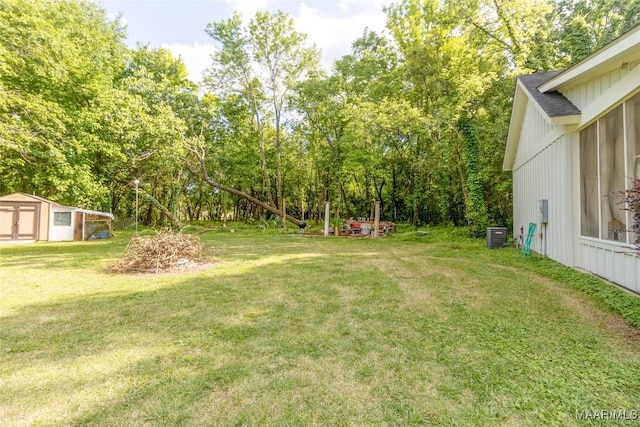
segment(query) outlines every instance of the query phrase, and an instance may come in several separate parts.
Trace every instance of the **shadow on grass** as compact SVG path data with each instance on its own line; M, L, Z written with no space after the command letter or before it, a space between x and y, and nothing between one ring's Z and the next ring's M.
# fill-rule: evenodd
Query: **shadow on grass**
M117 257L121 255L128 242L121 239L107 239L82 242L39 242L27 245L13 246L4 246L0 249L2 256L1 265L6 268L19 267L40 269L77 267L87 260L94 259L101 259L107 257Z
M71 413L57 413L59 423L95 423L113 425L155 423L177 425L197 416L189 413L192 405L213 391L222 392L231 384L239 385L252 375L263 376L263 383L256 385L255 393L282 379L271 378L271 372L278 371L285 376L300 357L317 357L350 351L354 343L344 342L334 349L331 344L336 333L351 334L346 324L337 325L338 331L326 325L336 321L341 308L339 301L340 288L363 285L360 270L344 273L345 284L322 286L322 277L331 274L334 268L322 255L306 256L289 256L287 266L279 262L264 262L250 267L240 274L212 274L176 280L174 284L158 289L110 295L93 295L53 304L38 304L25 307L15 315L4 317L0 337L3 366L3 405L18 406L20 401L34 399L29 410L37 412L39 407L70 408ZM376 293L366 288L382 286L382 282L374 279L364 287L357 298L375 298ZM79 403L81 397L87 398L93 405ZM33 418L36 423L56 420L49 420Z
M181 277L150 277L134 291L70 297L60 302L29 305L2 319L0 380L3 384L0 411L8 421L29 419L31 424L167 425L370 424L421 425L573 425L575 409L620 407L634 408L640 401L636 378L640 373L640 361L625 348L617 350L599 328L567 312L557 295L535 282L522 283L517 270L501 270L498 276L490 269L494 258L511 262L514 254L482 251L478 244L445 243L432 246L411 243L400 246L380 241L302 241L272 237L247 240L210 236L206 239L232 267ZM144 286L157 280L164 284L145 290Z

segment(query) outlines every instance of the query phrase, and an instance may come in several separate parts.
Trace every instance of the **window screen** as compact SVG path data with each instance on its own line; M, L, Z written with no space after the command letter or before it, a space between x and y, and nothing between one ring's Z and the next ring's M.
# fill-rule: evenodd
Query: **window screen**
M581 235L626 243L633 242L639 236L633 236L627 231L633 215L620 203L624 190L632 187L635 180L640 179L640 94L637 94L580 132L580 186L581 208Z
M54 212L54 226L70 226L71 224L71 212Z
M599 238L599 219L598 162L597 125L596 122L581 132L580 139L581 182L581 235L586 236Z

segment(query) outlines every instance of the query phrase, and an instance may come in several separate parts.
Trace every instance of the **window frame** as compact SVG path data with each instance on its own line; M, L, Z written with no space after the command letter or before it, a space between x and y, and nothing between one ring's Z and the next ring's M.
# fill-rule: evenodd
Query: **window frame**
M53 226L60 227L70 227L71 225L72 220L71 216L72 212L68 212L63 211L59 212L53 212Z
M578 130L579 142L580 168L579 172L580 210L580 238L592 239L613 244L628 246L628 242L632 242L636 240L633 232L627 231L633 221L633 215L628 209L628 205L621 205L619 209L625 211L625 225L624 238L616 240L610 239L608 230L603 230L603 212L602 205L604 196L601 182L603 172L601 146L601 139L603 135L601 131L602 123L610 114L621 107L623 149L624 177L626 184L624 188L615 189L614 191L623 191L631 187L633 179L640 179L640 177L635 177L636 171L630 170L632 163L630 157L635 154L635 147L629 147L629 144L634 144L634 138L640 138L640 135L631 136L631 132L635 132L634 121L630 114L639 117L640 113L629 113L631 102L639 103L640 97L640 91L630 96L603 112L594 120L583 126ZM585 212L589 207L584 205L585 201L585 196L583 188L585 184L585 173L583 169L584 161L583 157L586 150L586 130L595 125L596 141L589 141L596 145L597 173L597 179L596 204L593 200L589 202L594 203L591 207L597 217L597 236L588 235L583 232L589 229L585 224ZM639 142L635 141L636 147Z

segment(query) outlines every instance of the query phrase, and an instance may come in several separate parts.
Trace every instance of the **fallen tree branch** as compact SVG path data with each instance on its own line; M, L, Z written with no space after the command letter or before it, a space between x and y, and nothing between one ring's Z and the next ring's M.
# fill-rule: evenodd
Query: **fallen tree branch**
M149 201L156 207L160 210L163 215L167 217L174 226L179 229L182 229L183 226L176 216L173 215L166 207L150 194L138 187L138 191L141 196L145 199ZM136 185L134 183L125 181L119 181L134 189L136 189Z
M205 162L205 154L204 149L197 150L197 148L189 147L187 148L197 159L200 166L200 172L196 171L192 166L185 162L187 169L193 174L201 178L214 189L219 189L243 198L282 218L282 211L276 207L262 201L244 192L217 182L212 179L208 174ZM284 218L288 221L297 225L302 221L290 215L285 213Z

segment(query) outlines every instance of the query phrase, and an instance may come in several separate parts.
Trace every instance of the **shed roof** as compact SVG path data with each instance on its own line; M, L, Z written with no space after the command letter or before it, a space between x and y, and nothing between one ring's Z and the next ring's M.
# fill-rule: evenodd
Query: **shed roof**
M110 213L91 210L75 207L65 206L53 201L37 196L21 192L16 192L4 196L0 196L0 200L10 201L11 203L13 197L17 195L28 198L33 199L40 202L50 204L55 208L62 209L67 209L71 211L85 213L94 215L107 217L113 220L115 218L113 214Z
M35 195L25 193L23 192L15 192L6 195L0 196L1 201L2 200L9 201L13 201L12 198L17 195L28 198L33 199L37 201L53 205L54 206L62 206L58 203Z

